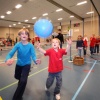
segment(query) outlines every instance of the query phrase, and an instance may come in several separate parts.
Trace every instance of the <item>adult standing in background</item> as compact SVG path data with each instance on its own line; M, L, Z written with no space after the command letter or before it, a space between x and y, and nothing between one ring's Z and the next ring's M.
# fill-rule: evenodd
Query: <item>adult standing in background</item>
M18 37L16 37L16 44L18 41Z
M62 44L64 43L63 33L62 35L61 30L60 28L58 31L58 35L54 38L58 38L60 41L60 48L62 48Z

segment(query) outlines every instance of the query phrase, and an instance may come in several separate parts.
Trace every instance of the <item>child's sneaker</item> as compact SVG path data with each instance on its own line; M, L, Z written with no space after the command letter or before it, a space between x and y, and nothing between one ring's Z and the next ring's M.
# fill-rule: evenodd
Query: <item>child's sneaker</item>
M55 95L56 100L60 100L60 94L61 93Z
M50 97L50 93L46 86L45 87L45 91L47 96Z
M47 87L45 85L45 91L48 91Z

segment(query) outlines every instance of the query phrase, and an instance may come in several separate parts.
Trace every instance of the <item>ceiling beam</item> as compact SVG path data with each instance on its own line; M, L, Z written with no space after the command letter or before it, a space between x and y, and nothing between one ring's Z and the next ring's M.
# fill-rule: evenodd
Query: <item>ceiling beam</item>
M0 17L0 20L5 21L13 22L17 23L21 21L10 20L2 19ZM34 23L30 23L22 22L20 23L25 24L34 25Z
M92 4L98 15L99 17L100 15L93 1L91 0L90 1Z
M85 19L75 13L66 8L58 3L52 0L46 0L49 2L58 7L63 9L63 10L71 15L75 16L76 18L83 21Z

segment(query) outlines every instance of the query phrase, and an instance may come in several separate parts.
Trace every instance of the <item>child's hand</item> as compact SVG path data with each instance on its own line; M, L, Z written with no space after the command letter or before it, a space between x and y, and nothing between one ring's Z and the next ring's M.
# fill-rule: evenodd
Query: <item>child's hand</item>
M8 59L6 62L7 65L9 66L13 64L14 60L15 59Z
M72 44L72 42L71 38L67 39L66 40L69 46L70 45Z
M36 61L37 64L40 64L41 62L40 58L39 60L38 58Z

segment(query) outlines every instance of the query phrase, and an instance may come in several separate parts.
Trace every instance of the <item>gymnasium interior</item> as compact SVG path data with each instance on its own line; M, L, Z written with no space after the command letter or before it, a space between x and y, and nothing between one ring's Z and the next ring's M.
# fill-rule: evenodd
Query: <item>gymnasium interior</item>
M70 36L72 40L72 44L70 48L70 51L66 54L68 55L63 56L63 67L62 76L61 99L59 100L100 100L100 86L99 88L100 82L100 78L99 74L100 66L100 49L98 53L94 53L91 57L90 50L90 38L93 34L100 39L100 7L99 0L0 0L0 100L12 100L15 91L18 84L18 81L14 78L14 74L17 58L17 53L13 56L14 62L11 66L7 66L5 62L5 59L10 50L16 45L16 43L20 41L18 34L18 31L23 28L27 28L29 30L30 36L29 42L30 42L34 41L34 45L36 53L37 58L41 60L41 64L37 65L33 62L32 62L27 84L25 91L23 95L23 100L56 100L53 95L53 92L56 84L56 80L54 80L54 82L50 89L50 93L48 96L45 92L45 87L46 81L48 74L48 69L49 59L46 55L46 57L38 51L35 44L39 41L41 45L42 48L46 50L50 48L51 48L51 41L53 37L53 36L57 36L57 33L59 29L60 29L64 39L64 43L62 44L62 48L66 48L67 43L66 39ZM34 31L34 24L40 19L45 19L49 20L52 24L53 25L53 29L52 33L49 37L45 38L42 38L36 35ZM86 35L88 39L87 53L85 57L82 53L82 59L78 60L75 63L75 57L77 58L78 55L76 45L77 38L80 34L82 36ZM10 39L10 41L7 40ZM100 47L100 42L99 45Z

